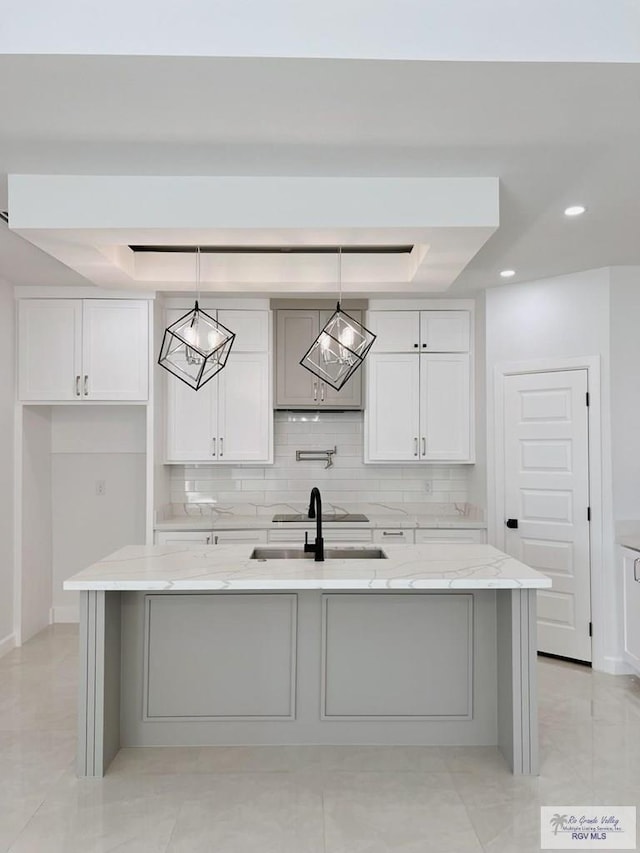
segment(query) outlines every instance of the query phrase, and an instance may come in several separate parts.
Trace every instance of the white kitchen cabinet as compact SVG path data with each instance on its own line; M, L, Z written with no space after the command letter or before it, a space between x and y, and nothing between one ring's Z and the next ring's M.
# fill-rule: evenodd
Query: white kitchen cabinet
M358 369L339 392L301 365L300 361L335 310L305 309L279 309L276 313L276 407L282 408L357 409L361 407L362 397L362 371ZM355 319L361 322L361 312L357 310L346 310Z
M24 299L18 303L18 355L19 399L26 401L143 401L148 399L149 347L149 313L147 300L93 299Z
M414 530L409 528L389 528L385 529L373 529L373 542L377 544L414 544Z
M167 374L166 462L171 463L270 463L273 458L273 451L269 340L269 312L220 310L216 314L220 322L235 332L237 336L226 364L223 370L197 392L175 377ZM167 311L167 324L174 322L184 311ZM206 309L213 317L217 312Z
M155 538L155 543L159 545L170 544L194 544L213 545L236 544L265 544L267 540L267 530L253 529L235 529L230 530L186 531L156 531Z
M197 392L174 377L169 377L167 400L167 462L270 462L272 457L272 415L269 391L269 356L265 353L236 353L232 352L224 369Z
M471 446L471 412L470 363L468 354L432 354L385 353L370 355L367 375L368 390L365 423L365 462L423 462L472 461Z
M470 348L470 312L466 310L397 310L381 311L376 310L369 312L367 322L372 332L377 335L373 351L377 353L394 352L456 352L467 353Z
M626 548L622 548L623 562L624 616L624 654L626 661L640 674L640 552Z
M212 531L156 531L155 536L155 544L160 545L187 544L196 544L209 545L213 543Z
M453 543L472 544L482 544L486 542L486 530L480 529L446 528L438 529L417 529L415 532L415 544Z

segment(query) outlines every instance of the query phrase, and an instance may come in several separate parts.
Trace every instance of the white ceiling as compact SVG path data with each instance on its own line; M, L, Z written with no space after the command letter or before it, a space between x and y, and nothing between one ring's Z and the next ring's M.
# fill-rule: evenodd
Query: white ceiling
M516 269L515 282L608 265L640 264L640 64L496 63L121 57L54 57L0 56L0 209L6 209L6 174L229 175L467 177L500 177L500 227L461 273L451 290L460 294L502 282L497 273L505 267ZM86 284L86 280L0 225L0 275L17 284ZM561 211L571 203L587 204L587 214L568 221Z

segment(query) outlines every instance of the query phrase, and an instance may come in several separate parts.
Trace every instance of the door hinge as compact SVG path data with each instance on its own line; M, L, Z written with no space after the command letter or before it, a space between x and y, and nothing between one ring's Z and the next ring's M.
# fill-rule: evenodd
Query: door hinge
M589 637L592 637L592 623L590 620L589 625Z
M589 407L590 403L590 397L589 392L586 392L585 398L586 396L586 406Z
M587 507L587 519L589 523L591 519L591 508L589 507Z

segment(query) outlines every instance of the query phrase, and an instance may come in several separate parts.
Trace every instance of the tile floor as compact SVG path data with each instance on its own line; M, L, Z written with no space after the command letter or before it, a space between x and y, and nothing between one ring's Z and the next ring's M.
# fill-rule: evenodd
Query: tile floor
M468 853L528 853L539 850L539 805L603 804L640 806L640 681L632 677L610 677L582 667L546 660L539 661L542 771L539 778L511 777L496 749L484 748L279 747L122 750L104 780L78 781L74 774L77 632L74 626L54 626L0 660L0 850L15 853L257 853Z

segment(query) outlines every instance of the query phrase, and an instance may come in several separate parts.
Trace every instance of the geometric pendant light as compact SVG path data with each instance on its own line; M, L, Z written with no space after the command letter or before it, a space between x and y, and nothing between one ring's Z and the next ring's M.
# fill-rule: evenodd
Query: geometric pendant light
M194 309L181 317L165 329L158 362L163 367L196 391L200 388L224 368L236 335L213 317L201 310L196 299ZM196 273L198 291L200 280L200 251L198 247Z
M338 301L336 310L327 322L300 362L301 365L335 389L339 391L362 364L376 338L374 334L355 319L342 310ZM341 252L340 250L339 283L341 296Z

